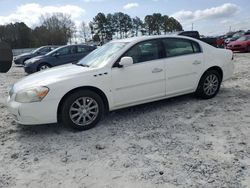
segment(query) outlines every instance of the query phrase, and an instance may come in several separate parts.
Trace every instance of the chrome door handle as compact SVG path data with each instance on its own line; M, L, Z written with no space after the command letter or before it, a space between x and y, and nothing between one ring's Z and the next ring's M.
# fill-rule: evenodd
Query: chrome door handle
M154 68L152 71L152 73L156 73L161 72L164 70L160 68Z
M197 65L201 64L201 61L196 60L191 64L196 65Z

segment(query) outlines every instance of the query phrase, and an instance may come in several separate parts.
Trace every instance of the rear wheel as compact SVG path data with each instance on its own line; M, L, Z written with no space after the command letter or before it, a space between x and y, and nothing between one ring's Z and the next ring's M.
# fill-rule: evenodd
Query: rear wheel
M217 95L217 94L219 91L221 83L221 75L217 72L219 71L214 70L210 70L206 72L205 72L201 79L200 80L198 87L196 91L196 95L204 99L208 99L212 98Z
M43 63L39 65L37 69L37 71L40 71L48 69L52 67L52 66L46 63Z
M94 127L100 120L104 113L104 105L102 100L100 96L94 92L89 90L81 90L76 92L69 95L64 101L62 105L61 112L61 120L63 125L68 125L76 129L81 130L87 130Z

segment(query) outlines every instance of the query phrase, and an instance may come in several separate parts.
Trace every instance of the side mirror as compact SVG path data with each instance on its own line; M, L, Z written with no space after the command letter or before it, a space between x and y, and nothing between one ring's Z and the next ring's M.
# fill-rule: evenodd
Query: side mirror
M119 61L119 65L122 67L125 67L129 66L133 64L133 58L131 57L122 57L120 63Z

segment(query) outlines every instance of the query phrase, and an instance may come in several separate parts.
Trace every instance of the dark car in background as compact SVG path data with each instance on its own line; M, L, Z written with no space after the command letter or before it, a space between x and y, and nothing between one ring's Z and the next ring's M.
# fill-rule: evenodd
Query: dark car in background
M38 56L34 58L30 59L26 61L25 62L24 68L26 73L32 73L46 69L56 66L63 65L69 63L75 63L77 62L91 52L97 48L95 46L81 45L67 45L62 47L61 47L54 50L47 54L42 56Z
M38 48L35 50L28 53L20 54L22 55L15 56L13 60L15 64L20 65L24 65L24 62L27 60L37 56L44 55L57 48L59 47L57 46L43 46L39 48Z
M217 43L217 39L214 37L204 37L202 38L199 33L198 31L182 31L178 33L178 35L191 37L202 41L215 47L218 47Z

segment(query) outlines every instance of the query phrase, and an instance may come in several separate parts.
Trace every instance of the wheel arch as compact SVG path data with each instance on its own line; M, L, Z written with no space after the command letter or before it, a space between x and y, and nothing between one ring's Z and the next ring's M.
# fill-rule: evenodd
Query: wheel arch
M62 106L63 103L67 97L73 93L78 91L81 90L89 90L94 92L98 94L102 99L104 104L105 110L106 112L109 111L109 104L108 99L105 93L100 89L96 87L92 86L81 86L83 87L78 87L71 90L64 95L61 99L58 106L57 111L57 119L59 122L60 118L60 113Z
M209 68L204 71L202 75L201 75L199 80L198 81L197 85L196 86L196 92L199 88L199 86L202 78L207 72L211 70L215 70L219 73L221 77L221 82L223 79L223 71L221 67L217 66L213 66Z
M211 70L215 70L219 73L221 77L221 82L223 79L223 75L224 77L223 72L223 71L221 67L217 66L213 66L209 68L205 71L204 72L200 78L201 79L203 75L207 72Z
M44 65L42 64L46 64L50 66L50 67L54 67L49 63L44 61L39 63L38 62L37 69L38 71L39 66Z

